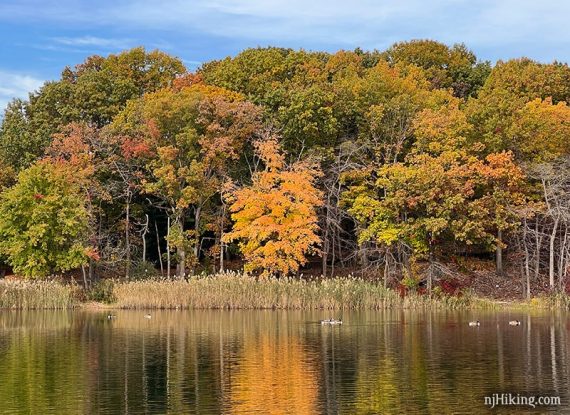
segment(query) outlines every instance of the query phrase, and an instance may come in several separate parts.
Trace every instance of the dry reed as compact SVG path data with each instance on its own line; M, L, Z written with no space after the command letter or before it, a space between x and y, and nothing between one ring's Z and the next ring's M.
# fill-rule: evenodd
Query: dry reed
M65 309L72 308L77 305L78 289L76 286L68 285L52 281L0 281L0 309L4 308L17 309Z
M113 294L116 300L113 305L120 308L141 309L189 308L196 309L384 309L396 307L409 308L461 308L470 305L469 298L445 297L436 300L427 296L412 295L401 298L396 291L383 288L382 284L353 277L344 278L322 279L273 278L261 279L239 273L229 272L209 276L193 277L189 281L159 279L118 283L114 285Z

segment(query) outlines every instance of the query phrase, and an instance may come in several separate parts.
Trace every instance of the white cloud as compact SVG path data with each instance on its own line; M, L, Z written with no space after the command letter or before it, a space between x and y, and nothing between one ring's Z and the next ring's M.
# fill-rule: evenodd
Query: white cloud
M78 37L55 37L51 39L60 45L78 47L91 47L109 49L117 49L117 50L130 48L133 44L132 40L128 39L122 39L104 38L93 36L82 36Z
M0 114L2 114L8 103L14 98L27 98L29 93L38 89L44 82L43 80L25 74L9 71L0 70Z

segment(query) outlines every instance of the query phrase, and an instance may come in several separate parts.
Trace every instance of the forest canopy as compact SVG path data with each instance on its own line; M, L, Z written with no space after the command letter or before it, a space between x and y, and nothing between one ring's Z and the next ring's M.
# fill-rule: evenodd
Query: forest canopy
M564 62L542 63L523 58L492 63L481 60L463 44L447 45L429 39L399 42L384 51L344 50L333 53L268 47L247 49L235 56L206 63L190 73L179 59L162 52L137 48L106 57L94 56L62 71L60 79L47 82L25 100L15 98L5 110L0 129L1 193L0 200L0 259L20 275L35 278L81 268L86 282L108 275L138 278L150 269L169 277L182 277L238 266L259 275L291 275L317 269L324 277L345 270L381 277L388 284L426 279L428 288L456 258L474 256L494 260L499 276L512 269L523 274L530 295L530 281L544 279L552 290L565 288L570 256L569 226L570 68Z

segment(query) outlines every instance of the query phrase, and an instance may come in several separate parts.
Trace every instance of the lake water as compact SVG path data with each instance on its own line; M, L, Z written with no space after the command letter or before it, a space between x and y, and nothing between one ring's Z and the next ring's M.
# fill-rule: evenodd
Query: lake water
M532 413L570 413L570 318L564 313L427 312L395 311L343 313L343 326L320 326L319 319L341 316L325 312L277 311L155 311L148 320L141 311L116 311L116 319L108 320L105 311L35 312L0 311L0 414L217 414L442 414L525 413L529 406L503 406L491 412L483 397L501 393L523 396L560 396L562 406L537 407ZM476 319L481 321L480 328L469 327L467 321ZM508 326L511 319L521 319L521 327Z

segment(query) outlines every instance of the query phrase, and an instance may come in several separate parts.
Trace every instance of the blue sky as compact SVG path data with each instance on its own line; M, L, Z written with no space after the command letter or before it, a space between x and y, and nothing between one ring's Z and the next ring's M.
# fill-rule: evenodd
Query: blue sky
M0 0L0 109L13 97L26 97L28 92L37 88L46 80L58 78L63 66L81 63L89 55L114 53L126 48L142 45L150 49L158 48L181 58L191 70L206 61L235 54L244 48L269 45L331 51L361 47L365 49L384 49L394 42L418 38L430 38L447 43L464 42L482 59L493 61L524 56L547 62L555 60L570 61L570 1L560 0L275 0Z

